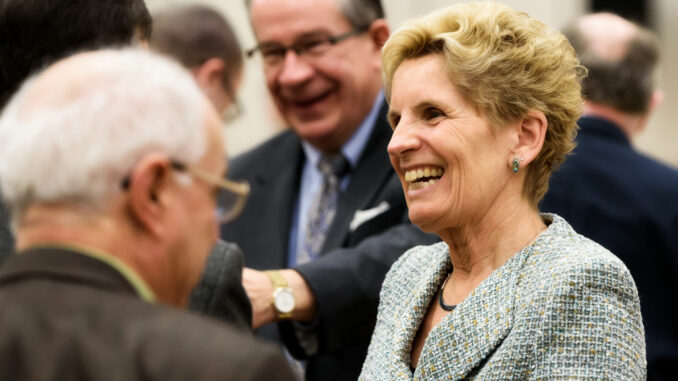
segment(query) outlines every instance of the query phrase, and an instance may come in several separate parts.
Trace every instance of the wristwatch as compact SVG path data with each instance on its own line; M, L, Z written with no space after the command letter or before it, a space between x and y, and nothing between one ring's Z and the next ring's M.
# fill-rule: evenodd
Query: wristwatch
M293 291L288 285L286 280L279 271L273 270L271 271L264 271L272 281L274 290L272 296L272 304L276 312L276 316L278 320L284 320L292 318L292 312L295 307L295 299Z

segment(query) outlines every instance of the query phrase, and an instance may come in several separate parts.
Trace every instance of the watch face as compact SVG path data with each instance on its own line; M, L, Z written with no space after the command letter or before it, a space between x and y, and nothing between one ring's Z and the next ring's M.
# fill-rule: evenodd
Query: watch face
M281 288L276 291L274 298L274 304L277 310L281 313L288 313L292 312L295 306L295 300L291 289L287 288Z

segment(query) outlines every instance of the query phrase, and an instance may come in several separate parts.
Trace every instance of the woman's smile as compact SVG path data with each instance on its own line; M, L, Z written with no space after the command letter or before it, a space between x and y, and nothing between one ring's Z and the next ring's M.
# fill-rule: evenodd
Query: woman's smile
M442 168L434 166L426 166L415 169L405 171L405 180L408 185L408 191L423 189L433 185L438 182L443 175L444 171Z

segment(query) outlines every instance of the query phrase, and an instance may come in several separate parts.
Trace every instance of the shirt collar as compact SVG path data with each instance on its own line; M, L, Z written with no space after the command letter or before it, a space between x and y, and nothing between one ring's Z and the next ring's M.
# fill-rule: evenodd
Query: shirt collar
M370 111L358 128L349 139L341 148L342 153L349 163L352 169L356 168L359 160L364 149L374 128L375 122L384 103L384 95L382 89L376 98ZM322 154L321 152L306 141L302 141L302 145L306 158L314 168L316 168Z
M151 303L155 302L157 298L155 294L143 279L130 267L121 260L110 254L91 248L74 245L62 244L44 244L32 246L29 249L40 248L61 248L99 260L105 263L117 271L133 288L139 297L146 301Z

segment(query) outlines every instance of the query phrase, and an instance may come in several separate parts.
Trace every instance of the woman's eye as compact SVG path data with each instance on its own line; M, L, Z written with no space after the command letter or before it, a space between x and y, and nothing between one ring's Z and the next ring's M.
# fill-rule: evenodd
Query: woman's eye
M425 115L426 119L433 119L439 117L444 116L444 113L441 111L437 109L430 108L425 111Z
M400 116L392 116L389 121L392 129L395 130L400 120Z

